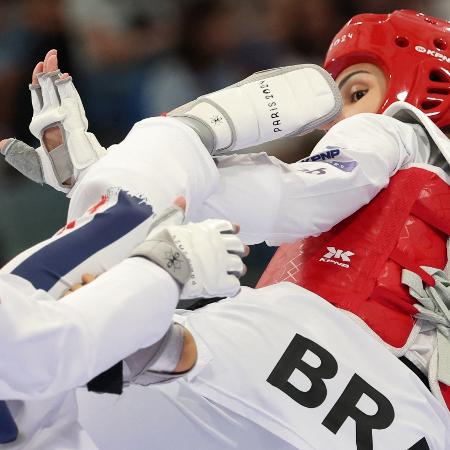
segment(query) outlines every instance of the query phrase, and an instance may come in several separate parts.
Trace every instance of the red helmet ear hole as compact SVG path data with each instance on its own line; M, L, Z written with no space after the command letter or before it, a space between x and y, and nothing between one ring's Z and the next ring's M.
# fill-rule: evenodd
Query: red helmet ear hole
M421 103L421 109L425 111L438 107L441 103L441 101L436 99L437 100L427 100Z
M429 88L427 89L427 93L434 94L445 95L449 95L450 93L449 89L443 88L438 88L432 87L434 88Z
M401 36L399 36L395 38L395 44L399 47L404 48L409 46L409 42L408 38Z
M438 39L434 39L433 44L434 42L435 47L440 50L446 50L448 46L447 42L444 39L440 38L436 38Z
M446 83L450 82L450 78L449 77L444 71L440 70L431 70L429 74L429 78L431 81L438 82L446 82Z

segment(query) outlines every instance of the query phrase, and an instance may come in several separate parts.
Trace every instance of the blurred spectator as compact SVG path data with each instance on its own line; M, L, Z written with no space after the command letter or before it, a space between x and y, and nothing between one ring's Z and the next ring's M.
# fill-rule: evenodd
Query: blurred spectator
M62 0L20 0L15 2L0 1L0 10L2 25L0 32L0 118L0 138L14 136L36 145L37 143L28 130L32 112L28 87L34 65L43 58L49 49L58 47L62 66L74 73L75 69L69 49L69 38ZM0 202L3 212L0 216L0 263L4 263L23 249L47 237L58 229L65 220L67 201L63 196L47 187L41 187L24 178L2 161L0 168Z
M432 13L431 8L433 2L422 0L348 0L348 5L347 9L349 17L359 13L387 13L399 9L408 9L415 10L430 14Z
M273 40L277 42L283 57L283 64L293 64L301 62L307 62L320 64L331 40L341 26L345 23L346 19L343 10L343 2L338 2L334 0L316 0L312 2L300 2L296 0L268 0L268 15L267 28Z
M73 46L82 74L80 88L92 127L103 144L107 146L122 139L133 123L141 118L139 108L137 108L136 96L144 69L155 56L173 45L176 10L171 0L161 2L154 0L66 0L66 14L70 20L73 37Z
M0 105L0 136L4 137L13 135L17 137L30 142L32 138L28 130L28 126L32 113L27 86L31 79L31 73L35 64L44 57L46 52L52 48L59 48L61 57L61 65L69 70L74 72L74 67L68 45L69 39L65 19L63 0L20 0L13 3L4 1L0 2L0 11L2 19L2 26L0 30L0 97L2 101Z
M447 20L450 20L450 4L449 0L435 0L435 1L431 3L432 15L443 18Z
M65 0L67 17L71 24L72 33L81 40L76 41L81 63L88 68L98 68L115 67L125 64L132 64L137 61L141 61L166 48L172 40L172 31L170 26L176 16L177 11L173 3L169 0L162 2L147 0Z
M244 74L239 59L239 53L241 42L241 31L238 25L238 14L239 8L236 2L232 2L225 0L196 0L185 4L181 9L178 30L178 45L172 50L153 62L149 67L143 86L141 107L143 116L158 115L162 112L168 111L189 101L194 99L202 94L220 89L239 80Z

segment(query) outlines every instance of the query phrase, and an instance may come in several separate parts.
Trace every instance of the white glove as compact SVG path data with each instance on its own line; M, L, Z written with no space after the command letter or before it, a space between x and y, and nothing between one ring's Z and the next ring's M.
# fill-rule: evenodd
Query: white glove
M180 300L187 299L233 296L239 292L240 288L239 277L245 273L245 267L241 259L245 252L245 247L235 233L233 225L226 220L209 219L200 223L191 223L184 225L180 225L185 217L182 209L175 206L162 213L153 225L147 239L132 252L132 256L139 256L149 259L167 271L181 286Z
M106 150L100 145L93 134L87 132L88 124L83 106L79 95L73 84L71 77L60 79L61 72L57 70L52 72L38 74L38 85L30 85L31 96L33 108L33 116L30 126L30 130L34 136L40 140L41 146L36 151L40 159L44 182L61 191L68 192L82 170L87 168L105 154ZM63 144L49 152L43 141L44 130L57 126L62 131Z

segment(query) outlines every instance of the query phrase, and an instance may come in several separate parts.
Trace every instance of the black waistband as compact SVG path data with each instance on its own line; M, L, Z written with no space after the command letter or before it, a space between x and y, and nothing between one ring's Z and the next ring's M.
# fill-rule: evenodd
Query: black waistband
M413 363L410 360L404 356L403 356L398 359L401 361L418 376L420 380L424 383L426 387L430 390L429 382L427 376Z

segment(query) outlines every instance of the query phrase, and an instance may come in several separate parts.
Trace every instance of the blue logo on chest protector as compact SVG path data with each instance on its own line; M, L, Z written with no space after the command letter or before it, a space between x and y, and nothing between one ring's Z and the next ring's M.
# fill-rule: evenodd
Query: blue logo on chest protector
M335 158L340 154L342 150L340 147L332 146L326 146L327 151L302 159L300 162L311 162L322 161Z

